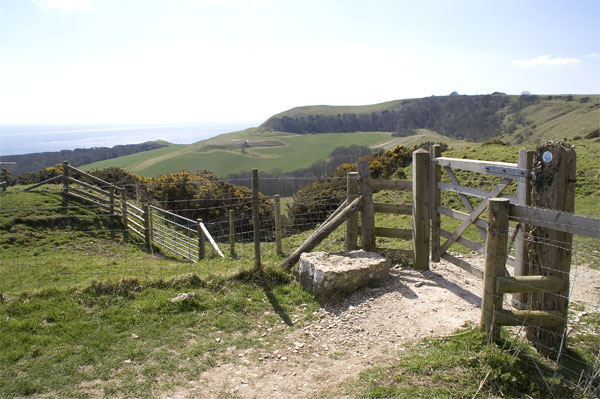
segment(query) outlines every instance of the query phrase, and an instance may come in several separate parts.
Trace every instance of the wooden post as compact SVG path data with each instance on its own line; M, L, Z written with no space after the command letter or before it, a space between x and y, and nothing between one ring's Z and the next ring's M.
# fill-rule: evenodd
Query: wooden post
M127 201L126 190L124 187L121 191L121 207L123 222L123 240L126 245L128 242L128 222L127 205Z
M430 164L430 153L422 148L413 152L413 242L414 266L416 269L429 270L429 225L430 203L429 197L430 187L430 174L429 170Z
M525 276L529 275L528 261L526 247L526 241L529 231L529 226L521 223L519 226L519 230L515 239L515 253L514 276ZM519 177L517 185L517 200L519 205L531 205L531 177ZM533 166L533 160L535 153L524 148L518 152L518 168L531 170ZM518 309L525 309L527 306L527 293L516 293L512 295L512 305Z
M359 192L362 197L361 222L361 234L362 248L366 251L373 251L376 249L376 245L374 229L375 228L374 211L372 195L372 190L370 186L370 173L369 162L365 160L361 160L357 162Z
M254 246L254 251L255 267L260 269L261 265L260 242L260 214L258 190L258 169L252 169L252 208L253 224Z
M66 194L68 192L69 188L69 162L67 161L63 161L63 190Z
M350 216L346 222L345 249L347 251L352 251L357 249L358 225L358 215L359 214L355 213ZM347 204L351 203L354 199L358 197L358 172L348 172L347 177Z
M235 248L235 223L234 212L233 210L229 210L229 237L230 251L230 255L235 258L236 257Z
M114 209L115 204L115 200L114 196L115 192L115 188L114 186L110 186L109 189L109 204L110 214L113 215L114 215L115 211L114 213L115 207Z
M488 226L486 240L484 279L484 286L482 298L481 328L487 333L491 341L499 338L499 328L495 325L494 318L494 312L502 310L502 295L498 295L497 290L497 277L504 275L505 266L507 254L507 242L510 200L505 198L491 198L488 202L488 213L487 222Z
M205 239L204 234L201 227L203 220L199 218L198 220L197 218L197 226L198 248L198 259L199 261L205 259L206 256L205 251ZM234 211L229 211L232 212Z
M276 255L283 255L282 248L282 242L281 219L281 213L280 196L275 194L274 199L275 225L276 250Z
M151 252L151 248L150 231L151 227L150 222L150 215L149 204L145 202L142 206L144 223L144 234L145 242L147 249L148 252Z
M434 262L440 262L441 252L440 254L441 240L441 218L438 209L441 204L441 191L438 187L437 183L441 180L441 166L437 165L430 165L430 192L431 204L430 208L431 226L431 260ZM431 151L430 156L432 160L441 156L441 149L440 145L436 144L431 147Z
M559 278L563 280L563 290L555 293L546 292L528 294L528 306L530 310L558 311L564 315L562 326L541 328L533 327L528 327L527 336L541 353L549 355L560 346L565 332L569 299L569 277L571 260L572 234L539 227L531 228L531 238L527 243L527 247L530 275L539 275ZM574 211L576 171L576 156L574 148L565 143L551 142L538 147L534 157L533 175L531 183L532 187L532 206L570 212Z

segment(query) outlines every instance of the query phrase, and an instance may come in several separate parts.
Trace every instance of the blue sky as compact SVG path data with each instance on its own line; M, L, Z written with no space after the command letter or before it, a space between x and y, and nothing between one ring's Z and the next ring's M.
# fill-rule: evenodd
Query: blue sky
M295 106L314 104L355 105L458 92L462 94L482 94L500 91L515 95L527 91L537 94L600 94L600 1L466 0L445 1L257 0L0 0L0 123L184 123L258 121Z

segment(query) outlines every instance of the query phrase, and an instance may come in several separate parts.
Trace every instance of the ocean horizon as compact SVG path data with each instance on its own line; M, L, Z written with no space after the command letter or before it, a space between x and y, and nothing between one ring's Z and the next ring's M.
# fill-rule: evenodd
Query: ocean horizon
M112 125L108 124L20 125L0 125L0 156L15 155L66 150L73 150L77 148L112 147L116 145L137 144L149 141L163 140L176 144L188 144L207 139L221 134L243 130L252 127L258 126L261 122L236 122L232 123L164 124Z

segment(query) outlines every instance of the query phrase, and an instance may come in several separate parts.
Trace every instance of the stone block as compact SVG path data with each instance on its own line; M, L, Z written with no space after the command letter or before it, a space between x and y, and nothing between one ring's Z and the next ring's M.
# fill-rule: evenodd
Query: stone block
M301 255L297 271L297 278L304 289L312 293L318 298L323 301L330 299L337 299L367 285L380 285L388 278L391 265L390 260L376 253L359 250L349 252L331 253L323 252L305 253Z

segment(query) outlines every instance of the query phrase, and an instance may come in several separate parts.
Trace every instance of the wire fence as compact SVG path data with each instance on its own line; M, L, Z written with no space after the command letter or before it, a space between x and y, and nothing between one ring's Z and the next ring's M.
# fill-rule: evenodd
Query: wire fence
M152 225L153 256L148 258L144 238L131 233L125 245L128 230L123 228L121 215L108 214L105 207L72 200L64 202L61 185L44 185L26 194L10 190L0 197L0 244L3 254L0 258L0 293L11 296L31 290L87 286L94 280L113 280L122 278L153 279L167 279L186 273L203 273L232 274L245 267L251 267L254 259L252 214L250 210L252 197L219 198L220 205L209 207L201 204L215 202L215 198L193 198L184 202L202 206L180 207L183 200L157 201L149 207ZM325 196L306 203L284 199L282 210L282 254L292 253L314 226L328 217L345 198L345 194ZM269 263L277 264L283 257L275 252L276 233L272 210L274 197L265 197L265 207L268 211L261 219L261 251ZM200 210L209 212L211 218L202 222L226 258L220 260L210 244L205 243L206 254L209 259L205 262L193 263L198 260L198 223L184 215L193 215ZM247 209L233 214L234 231L232 236L228 209ZM140 193L146 189L137 185ZM343 250L343 241L337 248ZM229 242L233 235L234 245ZM290 213L295 206L293 218Z
M598 397L600 389L600 271L597 267L600 261L598 246L581 240L558 239L548 238L535 229L518 233L525 241L529 256L525 266L531 281L516 280L512 267L508 266L499 276L494 290L494 321L508 331L510 335L498 334L502 349L514 356L527 359L531 366L532 373L540 376L547 390L544 394L551 398L564 387L575 393L575 397ZM506 263L506 251L488 252L485 259L496 258L502 263ZM509 245L515 238L515 234L501 234L501 239ZM545 355L543 362L529 350L530 342L538 352ZM536 286L532 282L536 275L544 276L545 280ZM553 262L541 262L542 256L551 258ZM487 285L484 294L491 293ZM520 292L511 297L508 292Z

